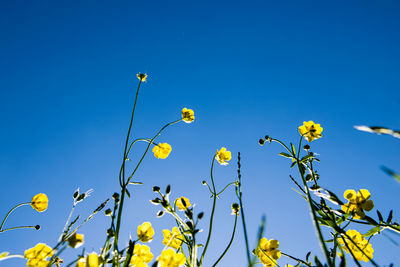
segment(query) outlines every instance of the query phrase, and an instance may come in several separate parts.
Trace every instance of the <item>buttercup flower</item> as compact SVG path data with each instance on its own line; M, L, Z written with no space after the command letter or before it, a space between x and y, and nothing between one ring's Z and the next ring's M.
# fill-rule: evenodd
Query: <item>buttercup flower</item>
M99 267L100 263L100 259L96 252L93 252L87 256L86 263L86 267Z
M355 230L348 230L345 235L339 238L338 239L339 244L341 245L346 252L350 254L350 250L351 251L356 259L359 260L366 262L373 258L373 253L374 251L370 243L366 240L362 234Z
M240 207L238 203L234 203L231 205L232 211L232 215L239 215L239 213Z
M279 244L280 243L276 240L272 239L268 241L266 238L262 238L259 243L259 245L255 251L256 254L260 260L264 265L264 267L272 267L277 265L276 260L280 258L281 254L282 253L278 250Z
M45 194L41 193L39 193L32 198L31 203L32 208L39 212L42 212L46 210L48 206L48 198Z
M162 243L168 247L171 247L175 249L179 249L180 245L181 246L183 238L184 238L182 234L180 232L177 227L173 227L171 232L167 229L165 229L161 232L163 232L163 236L164 238L162 242L164 242Z
M148 263L153 259L153 255L150 251L150 249L148 246L144 245L136 244L134 248L134 253L131 259L131 266L136 267L145 267L149 266L146 264Z
M175 202L175 203L179 210L183 211L190 207L191 205L191 204L187 198L182 196L182 197L176 199Z
M76 267L85 267L86 265L86 263L85 258L80 258L77 262Z
M373 209L374 205L373 201L369 199L371 195L370 196L370 192L366 189L360 189L357 194L356 191L351 189L344 191L344 196L349 202L343 205L342 205L341 209L345 212L347 213L351 212L354 213L354 218L357 219L361 219L365 218L365 215L364 210L369 211Z
M137 233L138 239L144 243L149 242L153 239L154 234L155 234L150 222L144 222L143 224L138 226L137 231Z
M312 121L305 122L304 120L303 125L302 125L297 129L299 129L299 133L309 142L310 142L321 137L322 137L322 133L323 129L320 125L321 124L316 124Z
M223 146L219 151L218 149L215 157L218 162L222 165L227 165L228 163L227 161L231 160L231 152L226 150L225 146L224 148Z
M163 250L161 254L157 259L159 263L159 267L178 267L184 265L186 261L185 255L181 253L177 253L172 249L166 249L168 250Z
M159 143L159 144L153 147L152 151L157 159L166 159L170 153L172 149L171 146L167 143Z
M146 73L144 74L139 72L137 75L137 78L142 82L146 82L147 80L148 75Z
M25 251L24 256L28 260L27 265L29 267L47 267L47 266L49 262L47 259L48 257L52 257L53 253L52 248L43 243L38 243L36 246Z
M195 120L194 111L190 109L184 108L182 110L182 120L186 123L190 123L194 121Z
M68 245L73 248L77 248L84 244L84 236L83 234L79 234L75 232L72 236L69 237L67 241L68 241Z

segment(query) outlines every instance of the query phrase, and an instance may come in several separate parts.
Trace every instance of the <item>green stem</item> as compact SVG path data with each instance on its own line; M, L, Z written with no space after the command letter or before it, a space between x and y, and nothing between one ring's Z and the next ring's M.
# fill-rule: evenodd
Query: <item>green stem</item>
M16 227L12 227L1 230L0 229L0 233L5 232L11 230L19 229L30 228L36 229L36 227L34 226L20 226Z
M213 176L213 169L215 160L215 156L214 154L212 161L210 174L212 183L213 191L213 203L212 210L210 218L209 232L208 233L207 240L202 253L199 266L201 266L206 252L210 241L212 231L213 221L215 211L216 201L216 190L214 181Z
M125 168L123 168L123 170L122 174L124 183L121 186L121 197L118 211L114 241L114 250L116 254L118 251L118 240L119 234L122 215L123 206L125 197L126 189L127 186L138 169L147 153L150 147L150 146L157 137L161 134L163 130L169 126L179 122L183 119L180 119L173 122L167 124L161 128L161 129L149 142L144 153L133 171L126 181L125 180ZM119 260L117 261L118 267L119 265ZM115 266L115 263L113 263L113 266Z
M236 229L237 221L237 217L239 216L235 215L235 219L233 231L231 238L226 248L222 254L218 259L213 265L213 267L215 267L219 262L225 255L226 253L229 249L233 241Z
M281 251L281 254L287 257L297 261L300 263L301 263L307 266L311 266L310 264L302 260L292 256Z
M333 266L332 263L330 256L323 237L321 229L317 220L317 218L310 192L309 188L305 179L304 174L301 170L300 165L301 164L299 160L300 156L300 151L298 151L298 154L296 158L296 163L303 182L304 187L306 188L307 200L311 213L312 220L320 243L320 245L323 251L329 266ZM303 135L302 135L299 143L301 146L302 138L303 140Z
M22 203L17 205L10 210L6 215L3 220L0 226L0 233L6 220L11 213L17 208L24 205L28 205L32 203L30 202L25 202L27 203Z

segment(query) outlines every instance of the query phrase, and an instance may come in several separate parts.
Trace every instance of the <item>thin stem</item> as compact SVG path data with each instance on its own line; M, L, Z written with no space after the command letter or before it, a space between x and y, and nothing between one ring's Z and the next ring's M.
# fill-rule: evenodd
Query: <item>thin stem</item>
M235 219L233 231L231 238L226 248L222 254L218 259L213 265L213 267L215 267L219 262L225 255L226 253L229 249L233 241L235 234L237 222L237 219L238 215L235 215Z
M59 242L66 233L66 232L68 225L73 213L76 206L75 200L73 206L71 209L70 213L63 229L61 236L59 238Z
M3 220L0 226L0 230L2 230L4 224L9 215L17 208L24 205L28 205L32 203L30 202L25 202L27 203L22 203L17 205L10 210L6 215Z
M216 201L216 192L215 185L213 177L213 169L215 160L215 156L214 154L212 161L210 175L212 183L213 191L213 203L212 210L210 218L210 221L209 230L206 243L204 247L204 249L201 256L200 263L199 265L201 266L206 252L210 241L212 231L213 221L215 211Z
M12 227L1 230L0 229L0 233L5 232L11 230L19 229L30 228L36 229L36 227L34 226L20 226L16 227Z
M120 185L122 186L123 183L125 183L125 163L127 154L127 150L130 134L133 122L134 114L137 102L140 86L142 82L142 80L139 80L139 83L137 89L134 103L131 116L130 123L128 130L128 131L125 144L123 159L122 166L122 180L121 177L121 171L120 174L119 178L120 180Z
M173 122L169 123L162 127L160 131L150 140L148 145L147 145L146 149L138 163L133 171L126 181L125 180L125 166L123 169L122 174L124 183L121 186L121 197L118 212L116 226L114 241L114 251L117 252L118 250L118 243L119 233L122 215L123 206L125 197L126 189L127 186L138 169L147 153L150 147L150 146L157 137L161 134L163 130L169 126L179 122L183 119L180 119ZM119 259L117 263L119 267ZM113 266L115 266L115 263L113 263Z
M292 256L281 251L281 254L287 257L297 261L300 263L301 263L307 266L311 266L310 264L298 258Z

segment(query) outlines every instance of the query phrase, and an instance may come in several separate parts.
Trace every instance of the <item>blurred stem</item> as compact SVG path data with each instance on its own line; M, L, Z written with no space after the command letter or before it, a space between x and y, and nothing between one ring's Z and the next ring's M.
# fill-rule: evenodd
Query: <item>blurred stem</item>
M237 222L237 219L238 215L235 215L235 219L234 226L231 238L226 248L222 254L218 259L213 265L213 267L215 267L219 262L225 255L226 253L229 249L233 241L235 234Z
M212 160L210 175L212 183L213 193L213 203L212 210L210 218L209 230L206 243L204 247L204 249L202 253L199 266L201 266L206 252L210 241L212 231L214 212L215 214L216 198L217 198L215 185L213 177L213 170L215 159L215 153Z
M7 230L2 230L3 228L3 226L5 222L8 217L13 211L19 207L24 205L28 205L32 203L30 202L25 202L27 203L22 203L17 205L10 210L6 215L3 220L0 226L0 232L3 232ZM11 228L8 229L11 230Z

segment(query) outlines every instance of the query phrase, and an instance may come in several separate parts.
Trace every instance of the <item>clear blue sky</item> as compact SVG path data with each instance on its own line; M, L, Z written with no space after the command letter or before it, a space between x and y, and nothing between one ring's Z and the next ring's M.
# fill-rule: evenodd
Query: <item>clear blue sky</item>
M135 234L137 225L150 220L156 229L156 237L150 246L156 257L161 252L162 228L172 227L173 219L166 216L158 220L155 215L158 209L147 201L154 196L150 187L172 185L173 198L184 195L196 204L196 211L205 211L207 219L212 201L200 181L209 180L210 160L218 147L225 146L235 155L239 150L242 154L243 187L250 239L254 244L257 229L262 213L267 215L266 237L280 240L281 250L302 258L310 250L319 251L306 203L291 188L289 161L276 155L281 151L277 144L258 147L257 140L266 134L287 141L298 142L297 127L305 120L314 120L324 127L323 138L312 143L313 150L320 154L321 184L340 195L348 188L369 188L376 206L385 216L393 207L395 219L400 217L399 200L400 185L385 175L379 168L383 164L400 172L399 139L355 131L353 125L380 125L400 129L399 105L400 101L400 3L395 1L91 1L0 1L0 143L0 175L2 184L0 198L0 214L4 214L12 205L30 200L35 193L44 192L50 197L49 209L43 214L36 213L27 206L16 211L8 221L8 225L41 224L42 231L25 230L8 232L0 236L0 250L20 253L40 242L55 244L72 204L71 196L76 188L96 190L78 211L83 217L119 188L117 177L134 94L137 85L136 72L147 72L150 78L141 91L134 126L134 137L149 137L165 123L179 118L181 109L186 106L195 110L196 121L189 125L182 123L169 129L158 141L171 143L173 150L168 160L158 160L149 154L136 179L145 185L131 189L133 198L128 202L121 234L126 241L130 233ZM206 266L212 264L225 247L233 224L229 206L235 199L232 189L225 193L217 205L215 233ZM109 218L100 215L81 229L85 235L87 251L97 250L102 245ZM376 261L381 264L400 263L398 256L399 247L381 235L372 239ZM220 266L245 266L245 253L242 232L240 229L231 250ZM216 184L221 187L236 178L236 164L234 159L227 167L216 166ZM10 260L0 266L23 266L24 260ZM64 255L71 258L79 252L71 250ZM279 264L294 263L282 257ZM144 147L138 146L133 158ZM386 234L399 242L398 236ZM208 228L205 219L201 227Z

